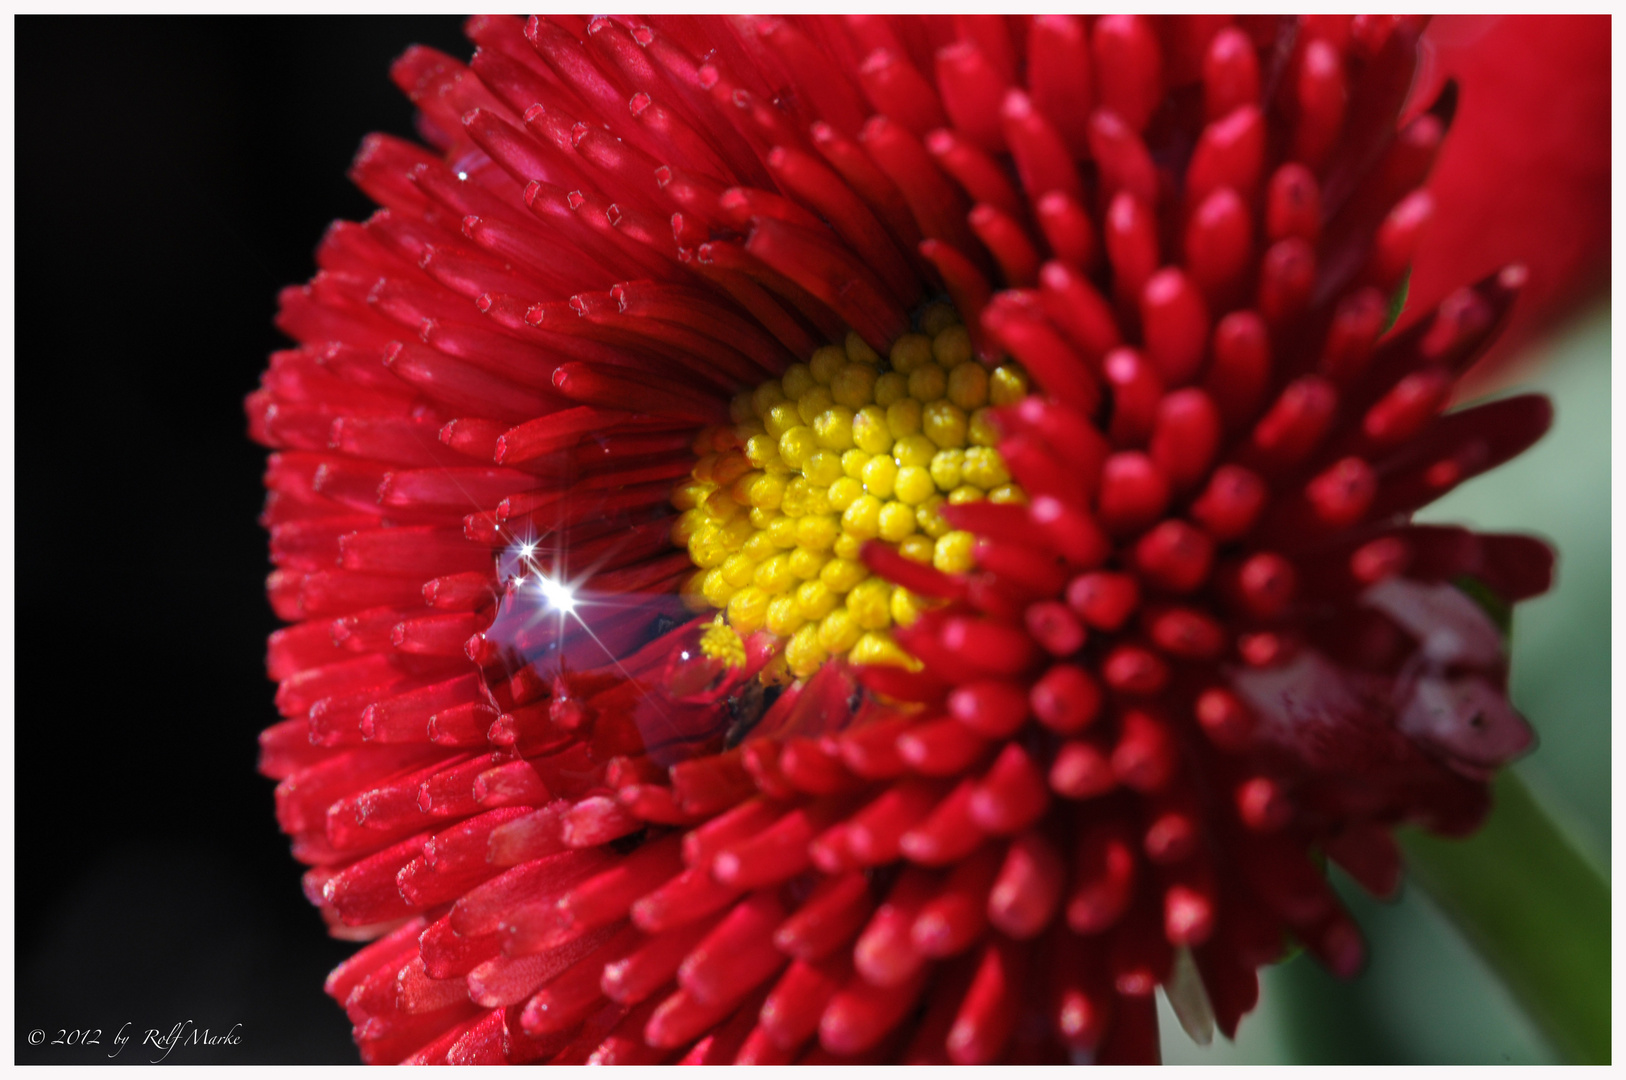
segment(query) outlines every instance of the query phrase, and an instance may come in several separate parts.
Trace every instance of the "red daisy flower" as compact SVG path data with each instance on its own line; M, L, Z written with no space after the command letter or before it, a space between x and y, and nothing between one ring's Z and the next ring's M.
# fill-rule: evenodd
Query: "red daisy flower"
M1550 420L1544 400L1521 397L1442 416L1455 379L1495 336L1523 277L1511 268L1454 293L1406 332L1384 334L1431 202L1420 190L1451 120L1448 100L1399 126L1422 26L1404 17L474 18L472 64L414 48L393 69L436 153L384 136L366 141L352 176L384 209L327 234L311 284L284 292L279 325L301 345L277 355L248 408L254 437L276 449L267 474L273 606L291 624L269 647L283 721L264 733L262 761L312 898L338 936L372 941L329 978L368 1062L1155 1061L1154 988L1164 986L1185 1023L1231 1033L1258 996L1255 971L1296 940L1340 974L1361 964L1362 942L1317 865L1325 855L1378 894L1397 884L1396 823L1464 833L1486 812L1488 777L1531 739L1504 696L1507 661L1494 613L1548 587L1552 555L1536 540L1409 524L1410 512L1531 444Z

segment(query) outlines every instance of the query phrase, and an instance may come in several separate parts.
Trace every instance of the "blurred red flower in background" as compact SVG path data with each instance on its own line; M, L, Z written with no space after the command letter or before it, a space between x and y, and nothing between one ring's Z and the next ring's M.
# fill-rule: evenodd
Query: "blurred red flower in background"
M1611 29L1609 16L1458 16L1436 16L1425 33L1425 57L1413 94L1414 102L1432 102L1446 79L1456 80L1460 94L1451 133L1428 184L1436 202L1435 218L1418 251L1412 270L1409 311L1425 312L1459 285L1517 260L1529 268L1529 280L1509 326L1467 382L1469 390L1511 377L1507 369L1545 329L1606 291L1609 278L1611 174Z
M474 18L472 66L414 48L394 68L440 154L373 136L352 175L385 210L329 231L311 284L285 292L279 323L301 346L278 354L248 406L253 436L276 449L267 476L278 632L268 660L285 720L264 733L262 761L314 901L340 936L375 939L330 977L366 1061L1146 1061L1158 1056L1153 990L1163 984L1187 1026L1233 1031L1257 997L1256 971L1295 939L1340 974L1360 966L1361 938L1317 869L1323 853L1379 894L1396 885L1395 823L1466 832L1487 810L1486 780L1530 740L1505 698L1506 658L1494 616L1548 585L1552 556L1538 541L1409 524L1409 513L1539 438L1550 412L1536 397L1441 415L1456 379L1500 330L1526 273L1496 265L1425 312L1424 226L1458 204L1419 193L1454 117L1449 93L1396 125L1416 65L1419 22L1392 17L805 18ZM1417 254L1410 328L1386 335L1393 293Z

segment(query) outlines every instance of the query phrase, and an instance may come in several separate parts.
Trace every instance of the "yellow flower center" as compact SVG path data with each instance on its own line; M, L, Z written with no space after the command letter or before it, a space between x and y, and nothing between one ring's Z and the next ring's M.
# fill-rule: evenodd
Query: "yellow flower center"
M843 346L831 345L731 403L732 426L705 428L694 442L698 460L690 480L676 489L672 502L682 513L673 530L674 542L687 548L698 570L683 589L693 611L724 610L702 645L710 655L732 659L739 645L724 628L744 636L765 629L783 641L782 650L764 672L764 680L811 676L827 658L845 654L858 663L908 663L888 628L914 622L921 602L907 591L869 573L859 554L865 541L893 544L904 557L956 574L973 567L973 536L948 527L940 507L983 499L1009 503L1026 501L998 453L989 408L1013 404L1027 394L1027 375L1012 361L989 370L973 358L970 338L951 305L933 304L921 314L918 332L900 336L884 360L853 333Z

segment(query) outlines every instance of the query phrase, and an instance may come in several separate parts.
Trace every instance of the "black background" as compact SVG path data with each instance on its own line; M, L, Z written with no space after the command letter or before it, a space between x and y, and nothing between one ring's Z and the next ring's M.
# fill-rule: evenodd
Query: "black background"
M257 523L264 451L247 441L242 404L271 351L286 344L272 325L277 289L310 277L314 245L333 218L363 219L372 209L343 173L366 131L411 135L411 107L388 79L388 63L414 41L468 58L458 19L16 18L17 427L16 1026L19 1064L107 1060L121 1026L130 1040L113 1061L146 1063L159 1055L141 1036L188 1020L217 1034L239 1024L237 1047L176 1049L166 1063L355 1062L343 1011L320 992L325 973L355 947L328 939L272 818L272 783L255 773L257 731L276 719L262 661L264 636L276 625L263 596L267 541ZM59 1031L102 1028L101 1047L50 1046ZM28 1046L31 1029L46 1031L44 1046Z

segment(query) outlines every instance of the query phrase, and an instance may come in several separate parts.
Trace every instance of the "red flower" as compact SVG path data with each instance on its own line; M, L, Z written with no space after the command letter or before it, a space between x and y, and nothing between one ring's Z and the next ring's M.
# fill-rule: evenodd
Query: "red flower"
M1146 1061L1158 1056L1153 990L1163 984L1186 1024L1231 1033L1291 936L1340 974L1361 964L1361 938L1316 867L1325 854L1378 894L1396 885L1395 823L1466 832L1486 811L1486 778L1530 740L1505 698L1506 658L1492 612L1547 588L1552 556L1538 541L1408 524L1411 511L1525 448L1548 424L1546 402L1525 397L1441 416L1455 378L1493 339L1524 276L1511 268L1454 293L1410 331L1383 336L1428 203L1419 191L1451 119L1442 108L1395 128L1417 57L1418 24L1403 18L854 17L471 20L472 66L414 48L394 68L438 154L381 136L366 142L352 175L385 209L329 231L311 285L285 292L279 325L302 344L278 355L248 406L254 436L270 446L271 601L291 626L272 637L269 665L285 720L264 733L262 761L311 895L338 936L374 940L330 976L366 1061Z
M1425 40L1429 46L1414 95L1430 101L1449 78L1460 87L1457 115L1429 184L1437 213L1419 248L1411 280L1410 302L1425 313L1465 280L1473 280L1513 260L1529 267L1529 284L1507 330L1475 371L1475 384L1503 368L1546 328L1607 289L1611 184L1610 151L1610 22L1604 16L1442 16L1431 22Z

